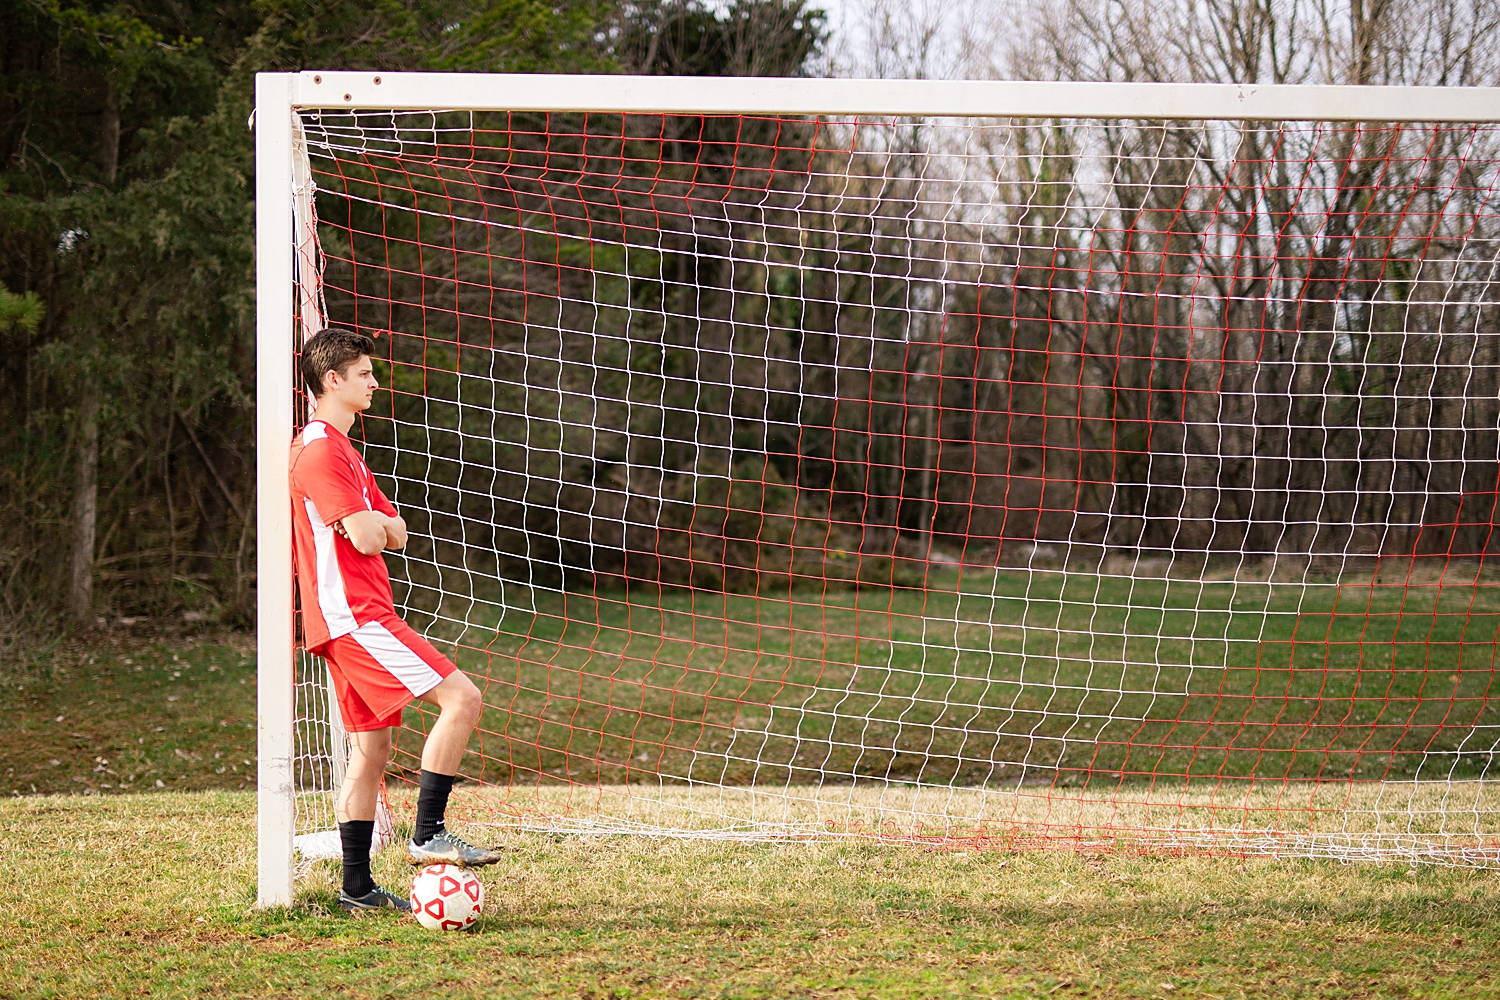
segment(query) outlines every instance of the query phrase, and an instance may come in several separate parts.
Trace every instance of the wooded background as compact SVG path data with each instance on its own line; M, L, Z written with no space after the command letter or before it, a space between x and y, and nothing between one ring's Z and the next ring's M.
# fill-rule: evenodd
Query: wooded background
M523 0L174 2L147 6L61 0L0 0L0 640L43 643L65 629L138 616L172 616L248 625L254 610L253 136L247 128L255 72L312 68L693 74L798 72L823 42L822 17L801 0L745 0L711 9L699 3Z
M153 616L248 624L254 612L252 136L246 127L255 71L311 68L788 75L821 72L1128 80L1493 85L1500 81L1500 4L1492 0L1182 0L1170 3L1071 0L993 8L945 34L913 4L857 3L860 30L833 52L824 16L805 0L542 2L538 0L174 3L148 13L117 4L0 0L0 550L0 638L25 644L120 617ZM1393 478L1419 472L1400 455L1434 457L1422 429L1435 421L1458 429L1464 475L1434 520L1481 526L1491 515L1463 507L1468 493L1495 493L1496 365L1487 303L1473 302L1467 341L1404 337L1457 323L1440 302L1410 305L1374 261L1390 261L1395 233L1287 229L1282 239L1249 248L1262 271L1221 275L1220 299L1253 310L1268 303L1301 303L1268 318L1223 314L1218 329L1272 331L1279 364L1238 368L1249 381L1227 393L1244 452L1283 460L1259 466L1224 523L1285 526L1287 506L1311 494L1349 497L1345 534L1291 539L1205 536L1182 544L1310 551L1348 547L1354 524L1428 517L1378 507L1379 496L1413 495ZM1179 425L1195 399L1187 344L1161 341L1159 326L1191 339L1195 321L1137 312L1129 293L1107 322L1049 311L1080 289L1060 286L1047 256L1081 249L1055 245L1063 210L1049 220L1045 204L1059 177L1022 177L1040 211L1025 224L1054 234L990 283L1040 290L997 311L955 300L951 313L976 317L946 361L969 377L929 380L927 409L960 415L978 398L977 348L989 344L990 381L1020 394L985 401L993 413L1050 414L1025 395L1057 382L1100 389L1045 405L1109 409L1108 440L1084 441L1082 423L1062 426L1073 452L994 434L958 415L924 438L966 440L971 471L988 441L992 475L1077 481L1080 455L1141 463L1094 479L1171 486L1076 500L1106 517L1090 528L1098 545L1161 546L1164 520L1147 505L1176 503L1180 524L1187 485L1226 470L1173 468L1119 437L1159 422ZM865 493L894 500L859 516L889 532L945 531L935 450L872 463L901 480ZM1389 132L1349 129L1324 140L1334 170L1319 224L1383 211L1362 199L1398 141ZM1189 206L1176 228L1128 227L1134 242L1099 248L1116 256L1113 273L1158 281L1163 269L1142 262L1202 236L1202 206ZM1192 160L1195 132L1123 130L1110 139L1125 191L1134 172ZM1387 450L1386 483L1328 482L1329 470L1370 448ZM876 263L864 278L866 300L909 301L911 276L897 282ZM1289 218L1287 207L1250 199L1228 214L1251 228ZM1253 400L1285 396L1297 378L1317 412L1273 414ZM1062 529L1004 523L981 526L991 537L1050 538ZM911 200L897 157L873 199ZM1298 440L1284 428L1356 426L1372 434ZM1027 370L1048 360L1025 346L1039 337L1055 338L1049 374ZM1365 303L1353 322L1326 315L1334 299ZM1452 227L1482 214L1476 205L1445 205ZM889 367L905 390L921 352ZM864 232L873 259L895 259L878 232ZM863 323L884 329L904 311L871 311ZM1171 177L1153 177L1153 198L1181 193ZM809 336L837 332L834 319L810 317ZM1061 129L1047 140L1065 158L1075 137ZM1446 227L1437 251L1465 267ZM865 443L902 440L872 425L861 429ZM1118 206L1147 221L1166 203ZM1462 134L1428 137L1441 159ZM800 290L806 300L838 301L839 289ZM1339 322L1369 332L1334 344ZM826 424L829 458L842 446L832 422ZM1159 452L1182 454L1188 443L1161 439ZM1259 425L1284 429L1273 445L1261 440ZM1417 538L1359 543L1412 549ZM776 478L800 487L799 472L780 470ZM686 281L656 294L688 295ZM1177 367L1129 362L1176 358ZM1131 537L1110 540L1111 523Z

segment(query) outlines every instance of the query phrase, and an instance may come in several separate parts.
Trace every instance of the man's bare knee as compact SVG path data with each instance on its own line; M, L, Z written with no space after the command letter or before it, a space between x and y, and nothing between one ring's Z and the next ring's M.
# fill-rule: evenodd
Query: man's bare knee
M391 730L382 730L348 733L350 750L345 777L336 808L337 819L342 822L352 819L369 819L374 817L376 799L391 749Z
M466 721L471 727L477 724L482 713L483 707L482 696L479 690L466 675L459 673L453 675L462 679L462 683L456 685L450 705L457 719ZM445 706L443 711L448 711L449 707Z
M383 729L349 734L350 742L351 759L366 759L378 761L383 765L390 753L392 741L390 729Z
M349 733L351 743L364 752L376 755L389 751L392 740L390 727L362 732Z
M461 672L453 672L442 683L421 697L426 701L437 706L442 716L472 726L476 725L483 710L482 695L471 679Z

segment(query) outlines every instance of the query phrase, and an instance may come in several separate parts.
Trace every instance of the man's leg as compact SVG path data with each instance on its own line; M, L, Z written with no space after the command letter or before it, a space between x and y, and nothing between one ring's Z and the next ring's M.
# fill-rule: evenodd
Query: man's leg
M483 709L481 694L471 680L460 671L455 671L420 698L439 708L439 717L429 734L424 746L414 835L408 849L408 859L417 864L445 862L468 866L491 864L501 859L499 852L474 847L446 832L444 819L447 801L464 751Z
M447 802L461 758L482 711L481 694L471 680L460 671L455 671L421 697L425 701L439 708L439 718L428 735L423 751L415 829L413 839L416 844L424 844L445 829L444 818Z
M370 873L370 854L380 783L391 750L391 732L387 729L349 733L350 753L344 781L338 799L336 815L339 825L344 858L343 871L343 894L352 899L360 899L376 888Z
M481 693L472 681L461 671L456 670L420 697L424 701L437 707L441 714L427 737L422 756L422 770L451 776L456 774L469 738L478 722L483 708Z

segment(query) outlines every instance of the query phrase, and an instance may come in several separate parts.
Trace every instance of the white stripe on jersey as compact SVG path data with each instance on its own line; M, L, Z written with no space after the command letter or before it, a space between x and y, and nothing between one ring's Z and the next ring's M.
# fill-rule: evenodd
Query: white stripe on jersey
M322 521L311 499L305 499L304 503L313 534L317 561L318 602L331 639L353 633L359 627L346 596L336 550L334 530Z
M421 696L442 682L442 676L388 630L378 622L369 622L353 631L350 636L370 654L373 659L399 680L415 696Z

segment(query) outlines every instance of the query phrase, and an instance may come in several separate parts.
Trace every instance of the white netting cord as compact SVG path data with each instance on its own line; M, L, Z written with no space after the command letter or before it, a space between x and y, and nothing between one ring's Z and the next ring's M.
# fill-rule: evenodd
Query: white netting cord
M295 832L298 838L336 828L332 798L337 788L336 774L347 751L335 743L335 725L330 713L332 705L327 697L327 672L321 660L302 651L297 655L295 689L296 746L293 761L295 796ZM338 725L338 734L342 737L342 727Z

